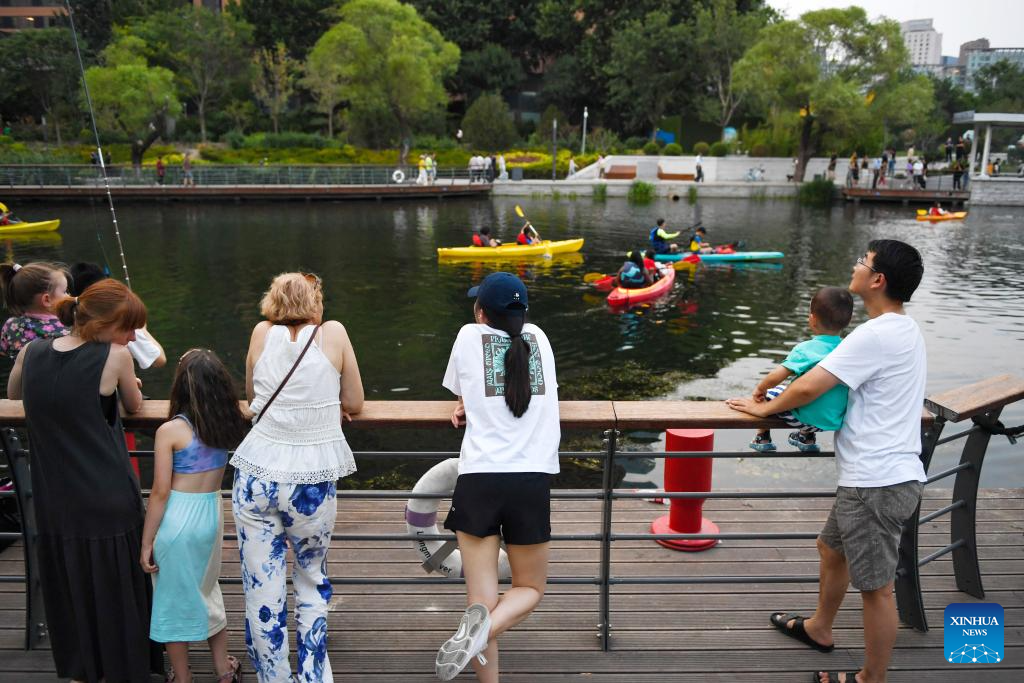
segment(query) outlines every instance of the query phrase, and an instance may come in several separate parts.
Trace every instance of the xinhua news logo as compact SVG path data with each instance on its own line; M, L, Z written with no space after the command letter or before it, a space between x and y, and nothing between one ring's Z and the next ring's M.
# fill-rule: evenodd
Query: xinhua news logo
M954 603L947 606L944 613L944 657L948 663L980 664L1001 662L1004 656L1004 611L1002 606L996 603Z

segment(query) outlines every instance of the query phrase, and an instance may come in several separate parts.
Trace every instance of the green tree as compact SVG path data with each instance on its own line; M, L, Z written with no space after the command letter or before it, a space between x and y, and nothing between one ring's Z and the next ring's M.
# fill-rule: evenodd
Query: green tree
M805 13L798 20L778 22L765 28L758 40L735 66L734 78L740 91L777 116L798 114L798 145L796 179L803 181L807 162L813 154L823 150L825 142L861 137L866 129L881 127L896 107L902 105L902 118L913 120L927 115L932 106L931 94L918 79L908 80L901 78L909 58L897 23L891 20L869 21L863 8L851 7L846 9L829 9ZM912 95L900 93L903 87Z
M473 101L483 92L500 91L506 94L523 80L525 71L535 70L543 64L544 52L536 28L539 6L537 0L494 0L484 3L474 0L408 0L426 21L437 28L445 38L458 46L462 54L460 66L451 84L453 92L464 94L467 102Z
M477 149L496 151L509 148L516 141L516 132L512 119L512 113L503 98L497 93L484 93L468 109L462 122L462 126L467 142Z
M278 43L284 43L289 53L300 60L304 60L308 52L320 37L331 25L331 9L338 4L338 0L242 0L238 3L230 6L230 10L239 15L254 28L254 42L257 48L274 51Z
M611 45L611 54L605 70L608 77L609 102L620 109L631 127L645 130L653 141L657 125L668 112L670 107L684 99L685 93L692 92L696 65L694 61L680 57L691 53L693 34L691 27L683 23L674 23L669 13L660 10L649 13L642 19L633 20L614 35Z
M290 56L284 43L279 41L273 50L259 49L253 57L253 64L256 72L252 85L253 92L256 98L267 110L271 118L274 134L278 133L280 116L287 110L288 102L293 92L296 74L300 66L299 62Z
M524 73L520 61L506 48L493 44L489 44L478 50L463 52L456 78L460 91L465 94L468 100L475 100L483 93L490 92L509 93L523 81Z
M6 119L28 115L45 121L47 131L51 125L58 145L62 143L64 126L69 125L79 116L80 74L70 31L62 27L17 32L0 42L0 110Z
M150 67L140 55L146 46L141 40L132 36L121 36L105 50L102 56L105 66L90 67L86 72L85 77L93 103L98 126L105 131L124 135L130 140L132 165L138 170L141 166L145 151L165 133L168 118L176 116L181 110L172 72L162 67Z
M207 142L207 113L226 100L241 82L247 82L251 76L251 62L252 26L231 12L213 12L205 8L188 5L171 11L158 12L130 25L127 30L145 41L147 45L146 53L151 63L168 68L174 73L182 95L193 103L200 125L201 141Z
M743 13L738 10L736 0L710 0L707 5L700 7L696 12L694 38L694 53L702 67L700 76L702 84L696 106L702 120L715 124L724 129L730 122L743 100L742 94L733 86L733 66L755 42L761 30L774 16L768 9Z
M341 7L337 14L340 20L319 40L343 47L336 55L352 116L373 116L378 123L393 129L401 141L401 163L405 161L415 125L444 109L448 99L443 83L458 69L459 48L444 39L436 29L420 17L414 8L394 0L352 0Z
M94 55L98 55L114 38L114 26L126 24L155 12L171 10L180 5L180 0L70 0L75 26L83 50L87 59Z
M314 46L309 52L305 63L302 84L310 90L317 103L317 109L327 117L328 129L328 137L334 137L334 121L337 108L344 98L346 79L340 56L348 52L348 45L342 40L343 36L339 33L328 31Z

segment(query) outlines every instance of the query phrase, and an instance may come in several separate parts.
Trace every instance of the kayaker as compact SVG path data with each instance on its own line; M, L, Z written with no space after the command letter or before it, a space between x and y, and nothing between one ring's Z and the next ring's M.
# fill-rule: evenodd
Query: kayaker
M490 236L490 229L488 226L484 226L479 229L478 234L473 234L473 245L480 247L496 247L501 245L501 241Z
M949 212L941 207L940 203L936 201L930 209L929 211L929 215L934 216L943 216Z
M648 249L643 254L644 265L651 275L653 281L655 282L661 279L662 275L655 259L655 254L653 250Z
M692 253L709 253L714 252L714 248L705 242L707 234L706 230L702 225L701 227L697 227L690 239L688 250Z
M19 223L23 222L12 214L12 212L4 210L0 215L0 225L10 225Z
M655 253L662 254L674 253L678 252L678 245L667 241L679 236L680 232L669 233L664 229L665 219L659 218L656 222L656 226L650 230L650 239L651 245Z
M613 281L613 286L629 289L638 289L649 286L653 283L653 279L650 273L644 264L644 260L642 254L638 251L633 251L628 254L627 260L622 264Z
M540 242L540 236L530 223L528 221L523 227L517 237L517 243L521 245L531 245Z

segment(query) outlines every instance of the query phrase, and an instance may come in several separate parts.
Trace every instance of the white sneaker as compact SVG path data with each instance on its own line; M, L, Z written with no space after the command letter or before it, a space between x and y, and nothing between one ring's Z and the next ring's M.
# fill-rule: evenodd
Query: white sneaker
M487 659L481 654L487 647L491 622L488 608L484 604L476 603L466 609L455 634L444 643L438 651L435 663L435 672L438 678L446 681L454 678L476 657L482 665L486 665Z

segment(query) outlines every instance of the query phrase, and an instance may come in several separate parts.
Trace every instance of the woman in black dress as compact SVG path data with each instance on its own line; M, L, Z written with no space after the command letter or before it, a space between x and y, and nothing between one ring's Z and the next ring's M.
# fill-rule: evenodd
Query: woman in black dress
M78 298L66 297L57 302L55 312L72 331L68 337L32 341L20 351L8 381L8 398L23 400L29 434L32 482L38 527L38 552L43 595L53 656L58 676L79 681L114 683L148 681L150 672L163 670L159 650L148 641L150 582L138 564L144 513L139 484L128 457L117 403L130 413L141 410L142 396L131 357L125 345L146 322L146 310L141 300L119 281L107 280L93 285Z

